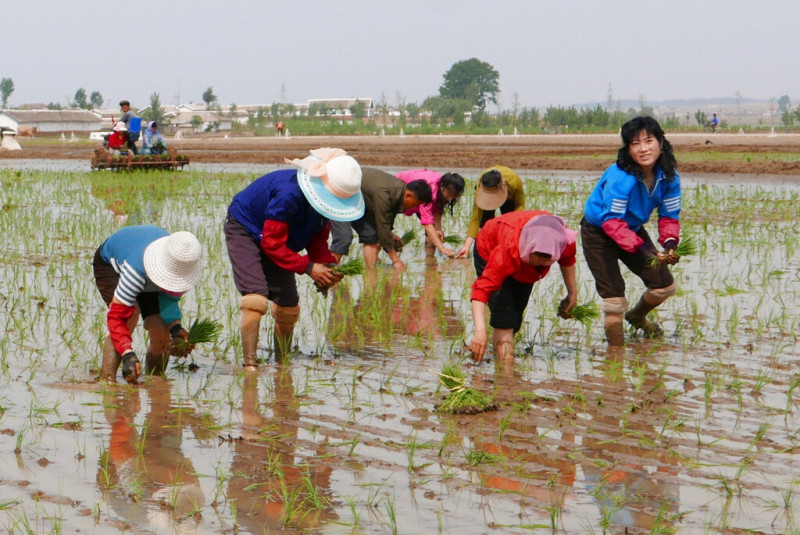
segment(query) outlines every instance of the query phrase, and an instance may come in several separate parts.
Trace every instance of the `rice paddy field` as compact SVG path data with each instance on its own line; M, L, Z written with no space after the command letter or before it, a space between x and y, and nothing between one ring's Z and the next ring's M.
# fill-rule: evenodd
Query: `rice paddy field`
M800 188L795 181L748 177L714 180L684 174L682 233L695 238L699 250L673 267L680 291L656 311L667 336L661 341L644 340L631 333L622 354L607 354L600 319L583 323L557 318L556 309L565 292L558 269L535 285L513 367L497 367L492 359L472 366L463 347L471 339L470 288L475 273L470 260L426 259L420 237L402 251L405 273L383 266L362 276L349 276L325 297L305 277L299 278L302 313L294 335L298 353L286 364L272 359L271 319L262 322L261 356L267 360L256 375L241 372L237 302L221 228L230 198L260 174L197 170L120 173L0 169L0 333L0 528L9 533L403 533L800 533L800 241L797 224ZM139 386L98 382L106 310L92 280L91 258L99 244L122 225L147 224L195 232L205 249L207 261L202 281L182 299L185 323L207 317L224 325L217 342L199 345L188 359L172 361L165 377L144 377ZM555 212L576 229L597 174L524 172L528 208ZM437 410L446 393L437 374L447 365L459 366L468 386L491 396L496 410L475 414L444 414ZM463 172L470 183L453 216L444 217L445 234L465 235L477 170ZM591 276L579 252L579 304L598 300ZM630 277L627 298L633 303L643 289L640 280ZM141 327L134 334L134 350L143 355L146 343ZM397 234L414 228L415 220L398 216Z

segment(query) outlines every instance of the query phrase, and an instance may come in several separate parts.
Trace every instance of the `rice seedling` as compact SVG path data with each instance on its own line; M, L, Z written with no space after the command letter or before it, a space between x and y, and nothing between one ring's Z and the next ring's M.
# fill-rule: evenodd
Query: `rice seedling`
M223 329L223 325L216 321L208 319L201 319L197 318L192 324L188 330L188 340L178 337L174 338L171 349L170 354L177 357L186 357L189 353L190 347L197 344L208 343L215 343Z
M450 363L443 366L441 374L431 370L427 370L438 377L441 386L445 387L449 391L442 403L436 407L436 412L454 414L472 414L496 409L492 402L492 398L480 391L466 386L464 375L458 364Z
M363 260L359 255L345 262L330 268L334 271L345 276L358 275L362 275L365 270L365 265Z
M686 236L680 240L674 251L674 254L679 257L684 257L694 255L699 251L699 244L694 236ZM659 262L659 258L655 256L649 260L652 265L657 265Z
M593 321L600 317L600 310L598 304L595 302L586 302L588 303L575 305L568 315L589 328Z
M459 245L462 241L462 239L457 235L448 235L443 237L443 243L450 245Z
M406 245L417 238L417 229L415 228L410 229L401 236L401 240L404 245Z

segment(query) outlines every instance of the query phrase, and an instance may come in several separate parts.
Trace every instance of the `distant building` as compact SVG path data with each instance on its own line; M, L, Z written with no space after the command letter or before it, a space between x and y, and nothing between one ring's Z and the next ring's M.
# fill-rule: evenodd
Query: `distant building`
M83 110L15 110L0 110L0 127L10 128L18 131L22 130L31 129L39 133L84 132L91 132L101 128L102 120L98 114Z

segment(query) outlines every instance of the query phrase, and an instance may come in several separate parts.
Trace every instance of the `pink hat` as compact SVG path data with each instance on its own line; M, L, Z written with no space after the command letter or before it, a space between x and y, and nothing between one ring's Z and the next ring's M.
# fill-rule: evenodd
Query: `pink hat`
M530 219L522 229L519 242L520 255L524 262L534 252L549 255L550 260L547 264L552 264L558 261L563 251L569 243L574 242L577 235L575 231L566 228L563 219L555 215L541 214Z

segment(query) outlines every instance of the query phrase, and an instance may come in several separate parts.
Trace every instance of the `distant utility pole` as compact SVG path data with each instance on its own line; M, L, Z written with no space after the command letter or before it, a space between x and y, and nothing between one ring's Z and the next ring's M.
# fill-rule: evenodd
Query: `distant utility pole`
M607 104L606 111L611 112L611 110L613 99L613 88L611 83L610 82L608 86L607 99Z
M735 94L737 103L738 113L738 117L740 128L742 124L742 120L741 99L741 93L742 92L738 91Z
M287 102L287 90L285 82L282 83L281 93L280 100L281 98L281 103L286 104Z

